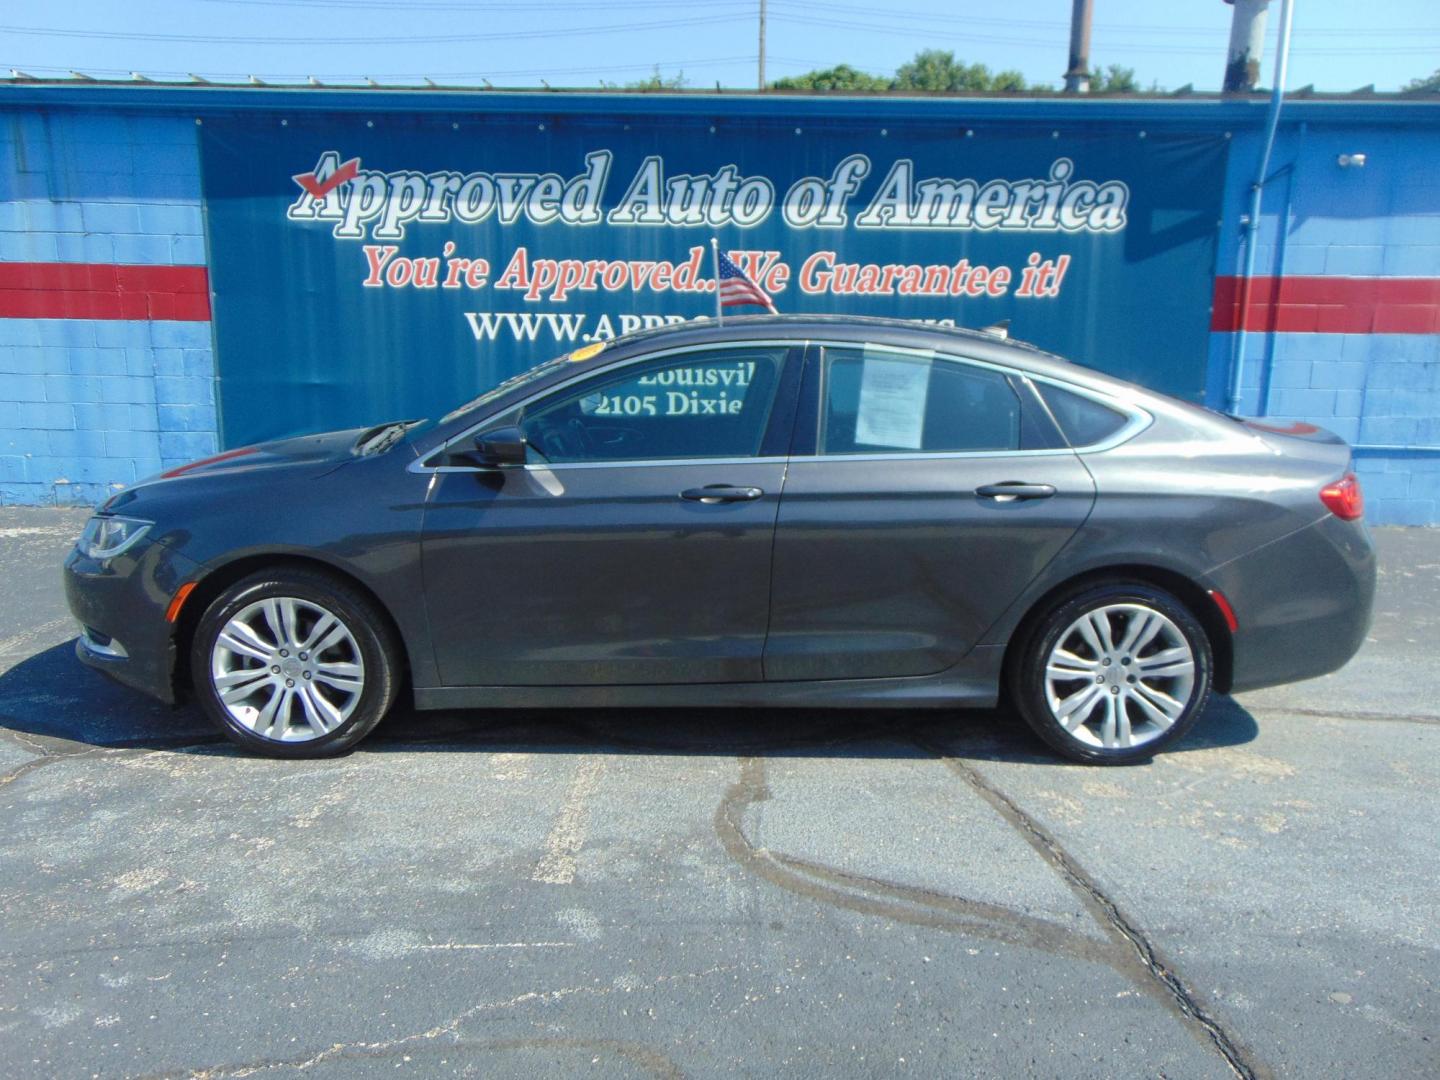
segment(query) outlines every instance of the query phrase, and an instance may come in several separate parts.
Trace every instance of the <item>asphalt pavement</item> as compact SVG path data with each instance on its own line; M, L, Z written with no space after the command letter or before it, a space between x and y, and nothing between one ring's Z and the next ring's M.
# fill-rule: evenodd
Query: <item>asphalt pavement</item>
M78 665L57 571L84 512L5 508L0 528L0 1076L546 1076L1382 1077L1440 1075L1440 615L1440 530L1380 530L1380 601L1370 641L1344 672L1298 685L1215 700L1186 743L1146 765L1108 770L1056 762L1010 714L679 710L436 713L401 710L347 758L291 763L248 757L218 738L194 708L169 710Z

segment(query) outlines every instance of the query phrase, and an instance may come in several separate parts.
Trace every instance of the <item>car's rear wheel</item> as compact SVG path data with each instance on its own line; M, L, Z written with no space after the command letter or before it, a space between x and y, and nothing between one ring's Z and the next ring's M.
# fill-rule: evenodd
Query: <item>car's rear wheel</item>
M320 572L290 569L249 575L223 592L202 615L191 648L191 669L198 701L230 738L248 749L272 756L305 758L335 755L348 750L378 724L396 698L399 653L385 619L370 599L340 579Z
M1011 693L1028 725L1049 745L1071 759L1098 764L1120 764L1148 758L1179 740L1198 719L1210 692L1213 665L1212 652L1206 632L1186 606L1170 593L1143 582L1114 583L1093 586L1060 602L1035 623L1011 672Z

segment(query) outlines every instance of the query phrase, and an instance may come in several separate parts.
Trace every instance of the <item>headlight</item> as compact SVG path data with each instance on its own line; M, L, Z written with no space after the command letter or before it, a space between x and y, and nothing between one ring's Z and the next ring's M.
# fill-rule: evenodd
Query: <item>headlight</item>
M133 546L147 534L153 523L128 518L108 516L95 516L88 521L77 543L77 548L85 555L93 559L102 560L115 557Z

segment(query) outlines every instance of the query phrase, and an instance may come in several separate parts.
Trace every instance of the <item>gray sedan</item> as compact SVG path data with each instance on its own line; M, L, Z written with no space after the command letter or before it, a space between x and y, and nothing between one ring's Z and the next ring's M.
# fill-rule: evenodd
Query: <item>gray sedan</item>
M1347 445L1321 429L1232 419L1082 368L999 335L861 318L765 317L693 323L588 346L528 370L439 420L407 421L238 448L146 480L108 500L90 522L64 566L69 605L83 628L76 651L85 663L171 703L190 694L236 742L261 753L302 758L344 752L372 730L403 692L420 708L607 705L992 707L1006 698L1046 744L1076 760L1116 764L1148 757L1181 737L1200 717L1207 695L1307 678L1339 669L1362 644L1370 618L1376 566Z

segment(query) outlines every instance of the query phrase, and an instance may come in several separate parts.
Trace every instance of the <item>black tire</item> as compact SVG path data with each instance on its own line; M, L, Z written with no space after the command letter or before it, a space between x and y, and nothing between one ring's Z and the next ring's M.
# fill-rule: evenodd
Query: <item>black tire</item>
M1190 610L1171 593L1144 582L1114 582L1093 585L1063 598L1031 624L1016 661L1009 669L1009 689L1016 707L1032 730L1051 748L1070 759L1091 764L1120 765L1149 759L1181 739L1199 718L1209 697L1213 673L1213 654L1207 634ZM1141 662L1146 658L1112 655L1101 669L1103 650L1083 657L1096 665L1094 705L1082 708L1089 718L1098 718L1097 733L1082 716L1071 731L1058 719L1047 684L1047 663L1059 640L1083 617L1115 605L1135 605L1163 615L1189 647L1193 658L1193 673L1182 711L1169 726L1148 736L1148 740L1133 746L1104 746L1106 692L1116 697L1115 707L1142 718L1138 725L1147 732L1155 726L1126 684L1137 681L1124 673L1140 669L1120 666ZM1057 684L1073 695L1088 689L1088 675ZM1184 677L1170 679L1146 679L1147 685L1171 689L1184 684ZM1124 611L1111 617L1125 622ZM1155 670L1168 670L1167 665L1155 663Z
M191 646L191 672L196 698L206 713L235 743L258 754L286 758L319 758L343 754L368 734L388 712L397 695L402 667L400 652L386 617L369 597L339 577L301 567L253 573L229 587L209 605L198 624ZM211 659L218 637L232 618L259 600L284 597L318 605L345 625L363 662L363 685L351 713L325 734L302 741L285 741L259 733L233 717L221 698L213 680Z

